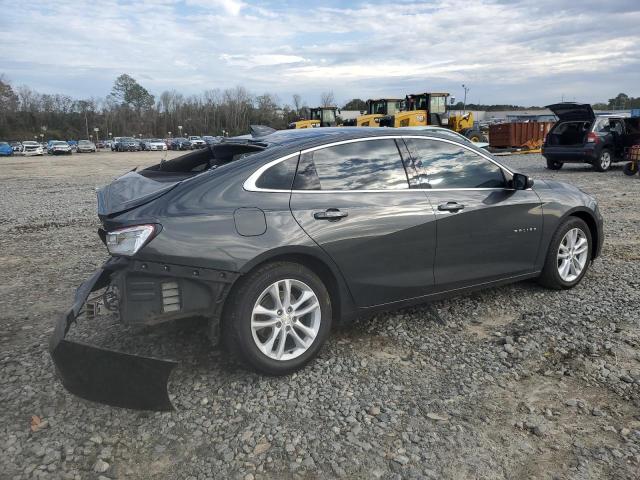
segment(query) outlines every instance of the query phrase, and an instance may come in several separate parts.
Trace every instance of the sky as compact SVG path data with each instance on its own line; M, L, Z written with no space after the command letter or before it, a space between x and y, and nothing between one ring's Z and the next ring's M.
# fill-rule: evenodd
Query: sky
M640 97L640 0L523 0L367 1L274 1L232 0L66 1L0 0L0 72L15 86L25 84L42 93L63 93L76 98L105 97L117 76L127 72L155 95L172 88L186 95L242 85L254 94L275 93L282 103L290 103L295 92L311 107L319 103L321 92L332 91L339 106L351 98L399 97L426 91L447 91L461 101L464 95L462 83L469 87L467 103L543 105L564 99L588 102L605 101L621 92Z

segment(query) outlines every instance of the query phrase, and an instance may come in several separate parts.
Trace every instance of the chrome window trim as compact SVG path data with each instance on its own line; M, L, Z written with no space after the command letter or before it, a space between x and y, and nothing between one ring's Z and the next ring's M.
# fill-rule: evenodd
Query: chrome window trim
M265 164L259 168L248 177L243 184L243 189L247 191L256 192L279 193L303 193L307 194L330 193L390 193L424 191L494 191L515 190L511 188L449 188L445 189L433 188L421 189L408 187L399 189L359 190L361 189L347 190L306 190L284 189L266 189L257 187L256 182L266 170L279 163L294 157L307 153L322 149L356 142L386 139L420 139L433 140L452 144L456 146L461 147L489 161L505 172L512 176L513 172L506 167L482 152L477 151L463 144L453 140L423 135L408 135L386 135L360 138L338 141L298 151L278 158Z

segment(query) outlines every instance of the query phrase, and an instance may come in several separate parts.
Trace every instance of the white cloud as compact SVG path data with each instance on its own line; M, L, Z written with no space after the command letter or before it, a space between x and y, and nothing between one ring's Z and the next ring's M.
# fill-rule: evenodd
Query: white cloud
M254 67L273 66L297 63L301 63L308 62L308 60L302 57L294 55L273 54L253 55L246 55L238 54L234 55L226 54L221 54L220 59L225 61L229 66L237 66L250 68Z
M247 5L243 2L238 0L187 0L186 3L188 5L197 6L205 8L214 11L217 9L221 9L228 14L236 16Z

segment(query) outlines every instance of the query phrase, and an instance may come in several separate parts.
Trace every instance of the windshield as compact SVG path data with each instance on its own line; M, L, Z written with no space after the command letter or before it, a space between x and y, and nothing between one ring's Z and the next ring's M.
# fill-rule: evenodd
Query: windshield
M429 113L436 113L440 114L445 113L446 109L446 96L432 96L430 99Z
M68 144L66 142L62 141L56 141L52 142L52 145L64 146L68 146Z
M322 110L322 122L331 123L335 123L336 119L336 114L335 110L332 109Z
M90 144L91 142L87 140L81 140L80 139L79 144Z

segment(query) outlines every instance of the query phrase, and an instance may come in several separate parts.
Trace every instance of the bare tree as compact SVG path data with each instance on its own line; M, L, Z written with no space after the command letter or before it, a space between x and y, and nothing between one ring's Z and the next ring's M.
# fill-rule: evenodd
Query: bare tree
M293 98L292 96L294 110L296 114L300 114L299 113L302 106L302 99L300 95L296 93L297 94L293 94Z
M326 92L322 92L321 97L321 106L324 107L328 107L335 106L335 99L333 91L328 91Z

